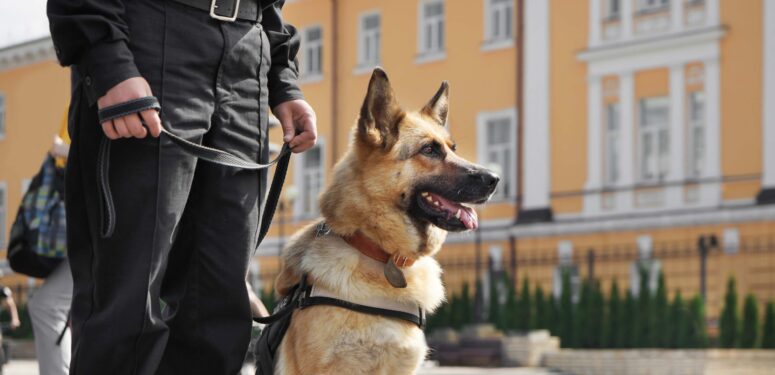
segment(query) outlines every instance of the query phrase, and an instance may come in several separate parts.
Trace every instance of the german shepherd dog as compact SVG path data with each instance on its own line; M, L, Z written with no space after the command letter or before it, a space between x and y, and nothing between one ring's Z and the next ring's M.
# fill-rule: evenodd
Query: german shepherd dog
M283 251L283 267L275 285L280 297L287 296L304 274L309 284L322 287L338 299L365 305L373 301L413 305L431 313L445 300L440 266L432 256L440 250L448 231L472 230L478 228L478 218L470 204L484 204L496 189L499 179L494 173L455 154L456 146L446 128L449 88L447 81L420 111L404 111L399 104L385 72L378 68L373 71L357 123L353 128L349 149L335 167L333 177L320 198L322 219L297 232ZM280 345L275 363L275 374L390 374L414 374L426 356L427 350L424 334L419 326L403 320L353 311L336 306L320 305L294 311L290 325ZM363 248L382 251L389 260L379 260Z

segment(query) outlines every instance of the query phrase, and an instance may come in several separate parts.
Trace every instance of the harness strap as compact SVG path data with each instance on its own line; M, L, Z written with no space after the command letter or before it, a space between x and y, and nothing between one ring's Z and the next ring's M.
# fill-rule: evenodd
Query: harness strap
M334 306L365 314L381 316L402 320L415 324L421 329L425 328L426 319L424 311L421 307L417 306L417 314L404 311L397 310L359 304L344 300L332 297L319 295L312 295L314 287L311 285L306 285L306 275L302 277L302 282L294 288L290 300L282 302L286 305L280 307L275 313L265 317L254 317L253 320L258 323L265 324L270 324L277 321L288 314L293 312L297 308L301 310L312 306L323 305Z
M197 158L225 166L249 170L257 170L266 169L276 164L275 172L267 198L264 213L262 217L256 249L267 233L277 206L289 163L291 154L289 144L284 144L282 149L275 159L266 164L256 163L219 149L209 147L192 142L182 138L162 127L161 132L186 152ZM103 238L111 237L115 229L115 209L109 183L109 164L110 142L107 138L103 138L100 150L98 166L100 189L103 196L99 203L107 212L107 217L103 220L101 234ZM157 98L152 96L147 96L100 109L98 115L100 123L131 114L149 110L159 111L161 107Z

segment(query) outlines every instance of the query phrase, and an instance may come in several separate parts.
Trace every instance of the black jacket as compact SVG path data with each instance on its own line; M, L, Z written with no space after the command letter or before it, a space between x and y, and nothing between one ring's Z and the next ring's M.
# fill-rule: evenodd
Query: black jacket
M84 91L92 105L111 88L117 84L127 79L140 76L128 44L130 35L127 24L123 18L124 12L124 0L49 0L46 4L51 34L59 62L64 66L74 65L80 76L88 81ZM304 98L296 82L298 78L298 68L295 60L300 44L300 38L295 28L283 22L280 12L286 0L261 0L263 9L261 23L270 41L272 65L268 74L269 103L272 107L289 100Z

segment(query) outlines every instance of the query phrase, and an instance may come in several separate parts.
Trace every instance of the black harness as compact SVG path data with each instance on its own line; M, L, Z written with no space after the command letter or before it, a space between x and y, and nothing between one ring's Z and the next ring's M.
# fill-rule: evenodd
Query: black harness
M334 306L361 313L402 320L415 324L421 329L425 328L426 319L424 310L418 307L418 313L416 314L370 306L363 305L335 298L311 295L313 286L306 283L307 275L303 275L300 283L295 285L290 293L280 301L273 314L266 317L253 317L255 322L267 325L262 332L255 346L256 369L256 375L270 375L274 373L274 366L277 356L277 351L291 322L292 312L297 309L301 310L316 305Z

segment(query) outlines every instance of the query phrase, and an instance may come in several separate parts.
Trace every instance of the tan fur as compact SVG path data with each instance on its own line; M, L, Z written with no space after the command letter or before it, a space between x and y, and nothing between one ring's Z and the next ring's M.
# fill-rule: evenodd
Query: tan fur
M321 196L321 214L332 231L329 235L316 236L316 222L293 235L283 252L284 266L275 284L279 295L284 296L306 273L312 285L320 285L349 301L358 303L374 296L416 304L431 313L444 301L444 290L441 280L441 268L432 255L439 251L447 232L432 225L420 225L409 216L407 209L417 179L434 174L443 174L449 163L460 159L452 152L453 143L445 127L448 89L445 82L427 106L416 112L403 112L398 104L383 71L377 70L373 75L358 123L354 126L349 150L337 164L330 184ZM417 326L404 321L359 313L337 307L316 306L294 312L291 324L281 345L275 374L413 374L425 358L427 349L423 332ZM409 287L402 289L392 288L383 275L383 264L365 256L348 245L341 237L360 231L390 253L397 253L417 260L414 265L403 270ZM407 157L407 151L430 141L437 141L449 153L447 162L436 162L417 157Z

